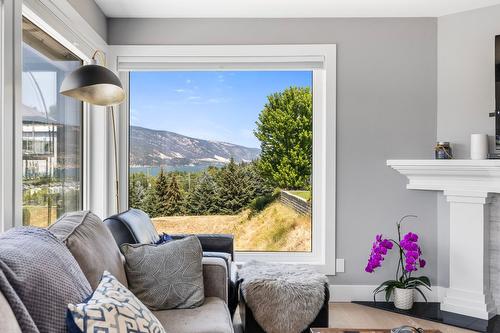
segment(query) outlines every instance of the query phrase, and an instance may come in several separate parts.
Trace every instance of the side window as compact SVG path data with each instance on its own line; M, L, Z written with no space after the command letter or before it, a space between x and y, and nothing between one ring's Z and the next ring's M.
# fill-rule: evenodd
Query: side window
M23 221L23 225L47 226L54 222L63 212L81 209L82 201L81 189L82 177L82 103L60 95L59 90L62 81L67 74L80 66L82 61L54 39L27 19L23 17L23 60L22 83L22 133Z

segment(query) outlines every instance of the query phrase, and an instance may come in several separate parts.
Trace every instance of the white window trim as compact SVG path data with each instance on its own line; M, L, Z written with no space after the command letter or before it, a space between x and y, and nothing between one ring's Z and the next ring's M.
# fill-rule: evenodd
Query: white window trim
M26 17L53 37L87 63L96 48L108 52L107 44L90 26L66 0L57 1L57 6L52 0L2 0L0 4L0 59L2 59L0 69L0 93L2 97L0 108L0 232L22 224L22 146L21 85L22 63L22 16ZM83 209L91 209L104 218L108 210L104 203L107 196L106 175L103 171L107 169L106 146L102 142L109 142L106 113L84 104L83 117L83 141L82 163L84 171L82 185L83 197Z
M255 259L271 262L301 263L313 265L320 271L331 275L335 274L335 188L336 124L336 44L315 44L313 45L227 45L151 46L143 45L121 46L110 46L110 52L114 63L112 68L120 72L125 85L128 86L128 71L133 70L209 70L302 69L313 70L313 194L313 214L312 252L237 252L235 256L237 263ZM128 122L129 106L128 101L121 105L119 115L125 118L119 119L120 155L121 206L127 208L128 174Z

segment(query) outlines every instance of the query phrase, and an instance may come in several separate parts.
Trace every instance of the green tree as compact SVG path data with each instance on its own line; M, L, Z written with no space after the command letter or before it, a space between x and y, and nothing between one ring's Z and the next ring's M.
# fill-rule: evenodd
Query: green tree
M218 193L217 192L218 208L222 214L235 214L239 212L247 205L248 205L251 199L248 193L248 189L249 183L247 175L243 171L241 167L236 164L232 157L230 162L220 170L217 177Z
M154 190L156 202L155 207L156 205L155 213L156 211L156 216L169 216L168 196L169 198L168 187L168 182L167 177L162 168L160 171L156 179Z
M175 173L172 173L171 178L166 190L166 195L164 204L165 210L165 216L179 215L182 211L183 205L183 197L181 192L177 181L177 177Z
M154 182L149 185L149 186L146 190L144 199L140 207L138 208L146 212L151 218L160 216L158 213L158 202L155 189Z
M129 207L133 208L142 209L143 202L145 198L146 194L146 190L148 187L147 176L143 173L135 173L130 175L129 184Z
M193 189L189 194L186 205L186 210L189 214L200 215L205 215L214 214L218 212L217 201L217 185L214 178L209 172L204 172L198 179L196 184Z
M312 170L312 95L309 88L291 87L281 92L268 96L268 101L261 112L256 123L257 127L254 133L261 143L261 150L259 168L262 172L263 176L272 181L275 186L288 189L302 189L310 187L310 178Z
M135 180L135 181L131 179L130 181L129 190L129 207L134 208L138 208L139 210L141 206L143 201L146 194L146 192L140 181Z
M250 202L252 200L256 197L269 195L273 192L274 188L267 179L263 176L261 171L258 167L258 161L257 161L246 164L242 164L242 168L244 173L247 180L247 194Z

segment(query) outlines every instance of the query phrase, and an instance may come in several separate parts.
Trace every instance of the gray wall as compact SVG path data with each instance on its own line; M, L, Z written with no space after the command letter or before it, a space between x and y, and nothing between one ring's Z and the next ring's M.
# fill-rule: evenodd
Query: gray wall
M441 17L438 20L438 113L437 136L439 140L445 140L453 143L454 155L458 158L469 158L470 134L475 133L486 133L491 135L491 144L493 144L494 126L494 119L488 117L488 113L495 110L495 35L500 34L500 5Z
M405 189L406 179L384 165L387 159L410 158L432 158L436 135L437 47L437 21L431 18L407 18L403 19L109 19L108 24L108 40L110 44L282 44L305 43L336 43L338 48L337 77L337 236L337 258L345 258L345 272L330 278L333 284L374 284L393 277L395 260L385 263L392 266L372 275L365 273L364 269L374 235L381 232L387 235L394 235L396 219L411 212L420 218L411 224L412 231L420 232L429 267L426 272L436 282L437 274L437 223L436 194L431 192L409 191Z
M107 39L107 20L105 16L101 10L93 0L68 0L72 7L74 7L79 13L96 32L106 41Z
M453 142L454 157L469 159L470 133L487 133L490 137L490 150L494 149L494 135L495 129L494 118L489 118L487 114L495 109L495 35L500 35L500 5L441 17L438 20L438 95L437 136L438 140ZM449 205L441 195L438 204L438 230L439 248L438 259L440 269L438 278L440 285L447 286L449 282L449 249ZM492 240L497 243L500 237L498 225L492 222ZM491 271L496 272L500 270L500 263L496 254L497 262L492 263ZM500 299L500 291L496 291L495 295L496 299ZM495 288L499 288L500 284L495 284Z

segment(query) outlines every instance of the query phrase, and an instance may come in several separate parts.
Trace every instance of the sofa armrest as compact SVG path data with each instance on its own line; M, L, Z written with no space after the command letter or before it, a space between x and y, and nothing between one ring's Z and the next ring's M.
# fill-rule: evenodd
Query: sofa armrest
M203 269L203 273L204 287L205 297L218 297L228 303L228 286L229 284L227 266L225 260L221 258L211 257L205 257L202 259Z
M234 239L233 235L223 234L196 234L196 235L200 241L202 248L204 252L222 252L227 253L231 255L231 259L234 260ZM189 235L178 234L170 236L174 239L180 239L185 237Z

